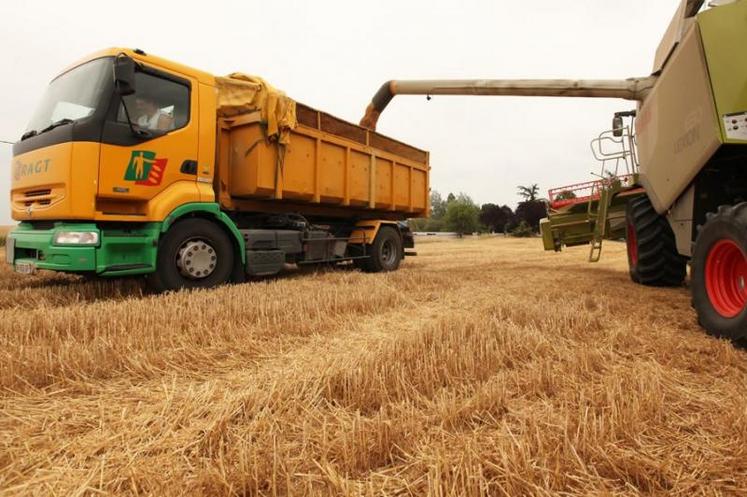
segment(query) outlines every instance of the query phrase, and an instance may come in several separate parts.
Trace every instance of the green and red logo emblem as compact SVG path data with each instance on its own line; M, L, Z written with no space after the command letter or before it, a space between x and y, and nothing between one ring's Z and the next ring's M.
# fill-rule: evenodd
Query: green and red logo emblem
M155 152L142 150L137 150L132 152L129 163L126 170L124 178L125 181L134 181L136 185L153 186L157 186L161 184L167 163L168 158L157 158Z

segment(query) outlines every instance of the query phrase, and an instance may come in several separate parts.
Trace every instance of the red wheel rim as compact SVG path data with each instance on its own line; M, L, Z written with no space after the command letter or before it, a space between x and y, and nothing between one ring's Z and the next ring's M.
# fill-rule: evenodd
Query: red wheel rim
M635 229L632 223L627 223L627 229L626 240L627 250L629 257L631 266L636 266L638 261L638 254L637 239Z
M707 294L713 307L722 317L733 318L743 310L747 296L745 285L747 281L747 259L738 245L733 240L723 239L716 242L711 248L706 259L705 270L705 282Z

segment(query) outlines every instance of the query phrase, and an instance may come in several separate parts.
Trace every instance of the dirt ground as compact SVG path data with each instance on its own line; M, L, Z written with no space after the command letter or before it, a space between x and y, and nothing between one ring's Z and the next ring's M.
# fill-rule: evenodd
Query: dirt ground
M291 272L281 277L204 291L149 295L138 280L89 282L61 275L16 276L2 263L0 270L0 495L269 495L401 495L458 496L499 495L747 495L747 351L708 336L698 327L687 289L642 288L629 281L623 244L607 243L600 263L588 264L586 247L545 254L538 239L487 238L423 242L396 273L370 275L353 270Z

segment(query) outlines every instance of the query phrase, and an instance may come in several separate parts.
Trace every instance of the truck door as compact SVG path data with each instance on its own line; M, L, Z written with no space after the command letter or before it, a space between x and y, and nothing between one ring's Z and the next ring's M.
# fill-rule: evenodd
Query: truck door
M135 75L135 93L124 97L114 96L103 132L100 160L97 210L107 214L122 214L147 215L147 202L176 182L196 182L196 172L198 148L198 82L157 68L140 66Z

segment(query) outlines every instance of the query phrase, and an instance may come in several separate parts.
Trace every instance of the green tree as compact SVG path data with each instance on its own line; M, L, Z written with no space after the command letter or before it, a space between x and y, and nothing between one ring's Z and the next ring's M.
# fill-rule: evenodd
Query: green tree
M505 205L501 206L492 203L488 203L481 206L479 219L482 224L486 226L489 231L496 232L504 232L504 228L512 222L514 214L510 207Z
M462 193L458 196L454 196L453 200L448 203L444 220L447 230L459 233L471 233L479 229L479 220L480 210L470 197Z
M428 219L424 218L412 218L407 220L407 224L411 231L415 232L419 232L426 231L427 227Z
M532 228L526 221L522 220L511 232L511 236L516 237L528 237L532 236L533 232Z
M430 195L431 212L430 214L432 219L442 219L445 214L446 210L446 203L438 191L433 190Z
M524 201L519 203L516 210L516 216L518 220L525 222L535 231L539 231L539 223L541 219L547 216L547 207L544 200L536 200L532 201Z
M520 185L516 188L518 188L518 194L526 201L532 202L538 199L539 189L538 184L531 184L533 185L525 186Z
M569 200L574 199L578 196L572 191L570 190L566 190L561 192L555 196L555 200Z
M425 231L432 232L439 232L444 230L444 219L442 218L439 219L433 218L427 220Z
M518 204L515 215L518 222L525 221L533 230L538 231L539 227L539 221L547 215L547 201L538 197L539 193L539 187L536 183L528 186L518 186L518 195L522 197L523 201Z
M442 231L444 224L443 220L446 212L447 203L438 191L432 190L430 194L430 216L427 218L414 218L408 220L408 224L411 230L420 232L431 231Z

